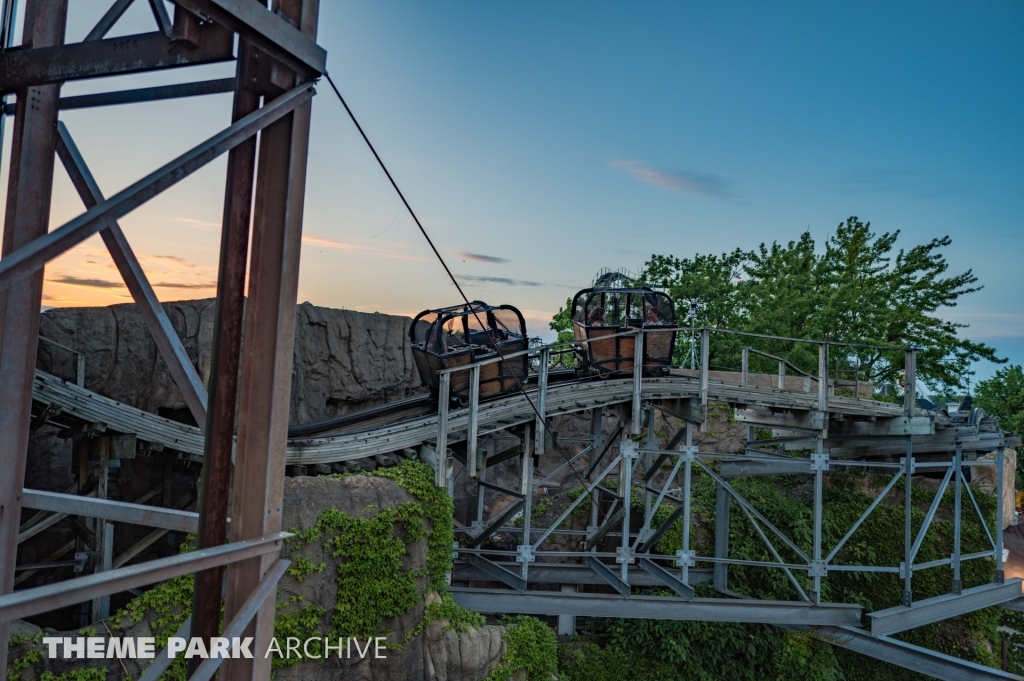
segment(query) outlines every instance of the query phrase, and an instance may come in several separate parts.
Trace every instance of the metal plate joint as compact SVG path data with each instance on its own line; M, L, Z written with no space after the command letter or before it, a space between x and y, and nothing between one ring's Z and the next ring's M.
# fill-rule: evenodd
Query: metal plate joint
M616 549L616 563L621 564L625 563L627 564L631 564L635 562L635 553L632 547L621 547L621 546Z
M695 562L696 551L692 549L687 550L677 550L675 554L676 558L675 564L680 567L691 567L695 566Z
M808 576L813 577L827 577L828 573L827 565L824 560L812 560L809 564Z
M810 471L829 471L829 455L826 451L822 453L815 453L811 454L811 462Z
M517 547L517 552L516 561L522 563L530 563L535 562L536 557L532 546L528 545L522 545Z

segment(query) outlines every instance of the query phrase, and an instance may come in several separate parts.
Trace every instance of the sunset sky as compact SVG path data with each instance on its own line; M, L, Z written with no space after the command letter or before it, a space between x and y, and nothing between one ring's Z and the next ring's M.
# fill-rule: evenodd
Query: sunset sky
M821 245L838 223L855 214L881 232L900 230L904 248L948 233L954 244L946 253L953 273L973 268L985 288L942 315L971 325L966 336L988 342L1016 363L1024 362L1024 305L1019 291L1024 251L1024 4L1014 1L869 3L491 2L333 0L321 3L320 42L328 51L328 69L470 296L521 307L532 333L546 335L550 315L602 267L639 269L652 252L688 256L795 239L807 229ZM457 295L325 82L314 102L299 300L334 307L405 314L457 302ZM108 196L229 125L229 94L184 100L65 112L62 117ZM225 166L223 158L121 220L162 300L212 296L214 292ZM131 300L97 236L47 266L44 305L103 305ZM67 84L64 95L231 76L233 64ZM81 41L110 2L71 0L67 41ZM84 210L63 170L57 169L51 227L57 227ZM154 30L147 3L137 0L110 36ZM0 187L5 192L11 126L7 126ZM993 373L989 364L977 367L979 378Z

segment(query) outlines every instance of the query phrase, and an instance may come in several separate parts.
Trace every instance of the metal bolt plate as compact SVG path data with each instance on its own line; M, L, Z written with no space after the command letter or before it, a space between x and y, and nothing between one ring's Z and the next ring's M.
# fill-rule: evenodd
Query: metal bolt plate
M691 550L677 550L675 554L676 556L676 565L680 567L691 567L695 565L695 556L696 554L695 550L689 549Z

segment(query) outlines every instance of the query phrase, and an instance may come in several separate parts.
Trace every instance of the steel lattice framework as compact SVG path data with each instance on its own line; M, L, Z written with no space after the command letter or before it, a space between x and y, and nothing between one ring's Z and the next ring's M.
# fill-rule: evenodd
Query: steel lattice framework
M652 379L642 376L642 338L636 338L632 377L559 385L548 380L564 344L528 350L536 375L524 392L480 403L481 369L517 354L443 371L437 413L407 415L356 433L288 439L288 411L307 150L314 83L325 71L326 53L315 43L319 0L176 0L171 14L163 0L134 0L150 4L157 31L133 36L104 38L133 0L116 0L80 44L63 44L68 0L26 0L22 44L13 48L15 0L4 0L0 30L0 118L14 115L11 168L0 270L0 488L0 667L6 667L8 621L85 601L101 602L111 594L188 573L197 573L193 616L178 635L254 635L257 649L265 649L273 630L275 587L288 562L280 559L284 463L315 465L414 447L435 466L437 484L451 489L458 474L476 480L477 515L456 555L453 592L457 602L476 611L765 623L818 630L832 643L944 679L1016 677L903 643L889 635L991 605L1020 603L1021 581L1003 579L1001 519L988 528L964 476L981 451L994 451L1001 491L1005 437L935 439L935 418L916 410L913 398L896 405L836 394L840 381L829 377L829 352L845 345L817 341L818 371L805 373L780 356L744 346L739 375L719 375L709 369L710 329L676 329L699 336L699 370ZM34 371L44 265L50 260L99 232L200 428L173 424ZM208 392L173 329L117 220L225 152L228 156L211 378ZM200 513L22 488L33 398L42 405L62 402L70 414L88 423L100 414L121 431L141 433L203 463ZM61 110L220 93L233 92L232 125L108 199L60 118ZM63 513L98 518L96 542L109 551L115 521L199 533L199 549L192 553L125 567L105 564L91 576L14 592L17 543L53 524ZM812 479L813 536L809 548L779 529L730 482L738 476L802 474ZM893 476L842 539L831 547L822 543L823 483L830 471L853 467L889 472ZM905 494L903 559L897 566L837 563L843 546L901 480ZM236 60L235 78L61 98L63 81ZM903 604L871 614L870 630L861 627L861 606L822 601L822 578L840 571L887 572L903 579ZM589 412L592 432L583 450L538 480L535 462L551 430L552 415ZM738 455L703 451L693 444L695 429L706 429L710 402L725 403L748 428L747 449ZM780 570L793 589L792 601L761 601L741 597L729 587L731 564ZM535 524L535 490L570 468L583 479L583 492L546 527ZM698 555L691 537L695 474L711 479L716 490L714 555ZM915 562L944 494L953 489L954 550L948 559ZM53 172L59 157L87 210L51 232L48 224ZM745 561L729 554L729 517L737 508L773 560ZM916 535L911 522L913 475L928 470L942 475L939 489ZM914 572L949 565L953 575L948 595L916 602L911 599ZM570 532L559 525L589 498L590 518L582 549L552 550L550 539ZM978 514L991 549L969 554L960 552L962 514ZM222 679L270 678L270 658L223 661ZM993 583L964 589L959 579L962 562L990 558L995 566ZM487 458L479 446L482 435L515 429L522 444ZM512 490L487 480L487 469L511 458L518 462L519 486ZM665 447L653 435L654 414L659 409L684 422ZM872 348L903 356L905 395L915 395L915 349ZM469 372L469 405L452 410L449 395L455 372ZM749 369L752 356L779 364L777 383L766 388ZM681 549L672 557L653 548L679 522ZM499 531L518 535L515 551L487 547L487 539ZM56 514L21 531L22 507ZM222 662L213 658L193 667L191 679L210 679ZM487 493L514 499L486 518L483 509ZM156 680L170 662L165 652L144 672L143 681ZM722 598L695 598L693 585L710 581ZM669 588L677 597L638 596L636 587ZM779 431L772 441L755 439L755 427ZM609 593L576 593L582 584L603 585ZM480 580L506 588L473 588ZM217 631L222 603L226 625Z
M535 409L525 426L518 455L521 484L514 490L486 481L487 466L509 459L501 453L489 460L479 449L480 428L479 374L487 364L516 357L520 352L442 371L438 402L436 483L451 488L460 474L477 478L477 516L457 554L454 595L458 604L477 611L528 613L567 616L624 617L765 623L788 627L814 627L833 632L825 637L852 649L943 678L1017 678L1005 673L898 642L889 635L983 608L1020 600L1021 579L1004 579L1002 546L1003 493L997 493L995 528L989 526L965 478L965 470L994 461L978 461L976 448L966 457L959 436L920 462L915 456L914 437L935 435L934 416L917 409L913 398L900 405L835 395L841 381L828 373L830 349L847 350L856 346L817 341L818 372L809 375L778 356L743 346L741 370L734 374L709 371L709 347L712 333L731 334L744 340L810 342L700 328L700 369L689 379L696 383L696 396L680 390L675 399L645 399L643 369L643 339L636 339L631 394L622 395L609 429L603 405L591 407L591 437L585 448L539 479L535 472L535 454L547 448L549 373L552 356L566 351L564 343L531 350L538 367L537 387L526 395ZM813 486L813 536L809 550L777 527L730 483L743 475L810 475ZM902 538L903 560L897 565L844 564L836 560L847 542L902 479L905 509ZM822 544L823 480L831 470L866 469L892 476L834 547ZM820 583L831 572L891 573L903 580L903 604L870 614L870 631L862 630L860 605L823 602ZM711 396L730 405L734 419L747 424L747 450L736 454L702 451L692 443L695 429L706 429ZM729 565L777 569L785 574L796 600L767 602L744 597L729 588ZM698 555L691 542L694 472L710 477L716 488L714 555ZM538 527L533 520L535 490L571 467L582 477L583 491L551 522ZM916 558L948 488L953 490L953 553L947 558L920 563ZM738 508L773 560L753 561L729 555L730 511ZM918 601L911 599L914 573L949 565L953 575L948 595ZM920 528L912 528L913 476L928 472L943 475ZM581 503L590 500L589 522L582 546L574 550L544 548L554 536L582 534L561 527ZM993 583L962 589L961 563L981 559L994 560ZM961 524L967 512L983 526L989 548L969 554L961 553ZM685 422L664 448L654 433L654 412L661 409ZM904 395L915 396L915 348L872 347L876 351L904 354ZM448 391L455 372L469 373L469 399L466 407L452 411ZM654 546L681 520L681 549L673 556L658 554ZM779 364L778 376L750 374L750 355L760 355ZM986 448L996 450L997 490L1003 490L1003 448L1009 441L999 436ZM518 537L515 550L487 548L486 541L500 531ZM499 494L513 499L484 518L484 495ZM634 587L664 587L676 593L674 598L633 595ZM695 598L693 586L706 580L725 598ZM454 439L465 445L458 474L447 444ZM580 584L610 586L618 595L575 592ZM903 441L901 458L871 445ZM774 440L755 439L755 428L774 429ZM841 446L843 437L861 441L852 454ZM481 581L506 585L506 589L471 587ZM613 553L597 549L607 538L617 545ZM666 504L674 508L667 517L655 515ZM648 333L640 328L620 335ZM642 494L642 510L634 497Z

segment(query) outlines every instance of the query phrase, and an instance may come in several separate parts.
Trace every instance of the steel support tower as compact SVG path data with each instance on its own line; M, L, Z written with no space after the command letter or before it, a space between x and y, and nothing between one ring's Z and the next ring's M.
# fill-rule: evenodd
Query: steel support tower
M0 670L7 667L8 621L188 573L197 573L192 635L218 636L220 609L224 603L225 635L254 635L258 649L272 637L276 579L281 575L281 509L308 140L314 84L325 71L326 53L316 42L319 0L222 0L147 0L156 23L153 33L104 38L134 0L116 0L81 43L65 43L68 0L25 0L22 42L14 48L15 0L3 1L0 70L3 115L14 115L9 185L0 264L0 648ZM193 415L205 432L198 551L14 593L13 589L45 263L99 232L142 314ZM226 152L228 163L221 240L212 374L207 393L116 220ZM105 197L60 117L60 110L217 93L233 92L232 125L115 195ZM237 62L235 78L61 98L62 82L225 61ZM56 157L60 157L87 210L52 231L48 222ZM269 679L270 659L224 660L221 679ZM209 660L201 673L208 679L221 660ZM242 316L247 272L250 283ZM232 464L237 412L237 446Z

